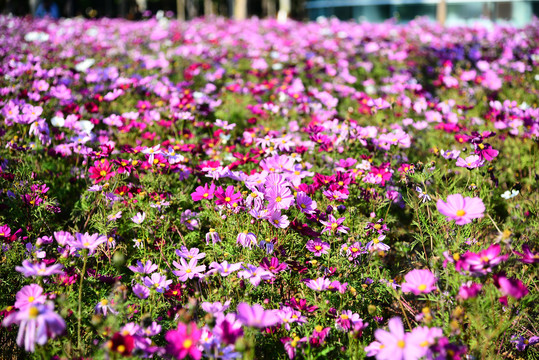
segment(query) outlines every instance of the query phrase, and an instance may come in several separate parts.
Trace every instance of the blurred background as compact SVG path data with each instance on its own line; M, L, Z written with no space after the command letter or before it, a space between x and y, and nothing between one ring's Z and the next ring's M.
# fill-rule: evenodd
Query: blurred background
M81 16L89 18L110 17L121 17L135 20L150 16L160 10L167 12L167 16L173 16L179 19L189 19L201 16L219 15L239 19L255 16L260 17L276 17L282 20L288 18L299 20L316 20L319 16L329 17L333 16L343 20L379 22L392 18L401 23L407 22L418 16L428 17L448 25L470 24L479 21L507 22L517 26L522 26L532 21L535 16L539 16L539 0L485 1L440 0L0 0L0 10L5 14L38 16L67 17Z

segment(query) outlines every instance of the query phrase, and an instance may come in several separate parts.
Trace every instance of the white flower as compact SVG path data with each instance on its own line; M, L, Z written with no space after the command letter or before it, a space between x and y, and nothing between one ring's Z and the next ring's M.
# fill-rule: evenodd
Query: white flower
M515 197L519 194L519 190L516 190L514 189L510 191L509 190L505 191L501 196L503 198L507 200Z
M61 117L57 116L56 116L51 119L51 124L56 127L63 127L65 123L65 119Z
M135 216L131 218L132 221L137 224L141 224L145 219L146 216L144 212L140 213L139 211Z

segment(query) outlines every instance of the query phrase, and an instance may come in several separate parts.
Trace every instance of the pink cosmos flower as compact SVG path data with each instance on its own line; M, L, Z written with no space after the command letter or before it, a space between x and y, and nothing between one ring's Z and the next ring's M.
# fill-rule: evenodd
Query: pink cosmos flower
M205 199L211 199L214 197L215 189L215 184L211 182L211 185L208 189L208 184L204 184L204 187L200 186L197 187L195 191L191 195L193 201L199 201Z
M436 279L430 270L426 269L415 269L407 273L405 277L405 283L402 284L402 288L403 292L411 292L415 295L425 294L430 292L436 289L435 282L436 284Z
M407 360L418 359L423 355L424 351L416 341L410 341L409 333L405 333L402 321L399 317L395 317L389 320L389 331L381 329L377 329L374 334L377 341L381 344L379 352L376 353L376 359L381 360Z
M167 353L178 359L182 359L189 356L196 360L201 358L202 354L197 345L203 332L197 327L196 323L193 322L188 325L179 322L177 330L170 330L166 333L165 338L168 343L166 348Z
M48 267L45 262L39 263L33 263L28 260L24 260L22 266L16 266L15 270L21 273L26 277L35 276L50 276L56 274L63 274L63 265L58 263Z
M529 291L522 281L518 279L514 278L508 278L504 273L500 273L493 276L494 283L499 290L505 297L510 296L516 299L520 299L529 293ZM502 303L504 302L502 297L502 299L500 299ZM505 300L505 304L507 305L507 300Z
M320 239L315 239L313 240L309 240L306 245L307 250L308 250L314 254L314 256L320 256L323 254L327 254L329 249L330 249L329 243L321 241Z
M30 284L32 285L27 285L17 292L16 296L16 300L14 306L19 309L23 309L24 307L33 305L38 304L44 304L47 298L43 293L42 287L36 284Z
M285 215L281 215L281 211L280 210L272 213L267 217L268 220L274 227L283 229L288 227L290 223L287 216Z
M459 290L459 297L464 300L471 298L475 298L478 295L482 288L482 285L478 283L473 283L472 281L468 281L467 283L461 285L460 289Z
M258 304L254 304L251 306L243 302L238 305L237 310L237 317L240 322L245 326L260 328L264 328L276 325L280 323L280 319L275 310L265 310L262 306Z
M531 250L527 244L522 245L522 253L515 251L513 253L517 255L521 258L517 260L519 261L528 264L538 263L539 261L539 253L535 253Z
M469 272L474 276L481 276L490 273L494 267L507 259L510 255L500 255L501 247L499 244L495 244L477 253L469 252L469 251L462 255L455 265L456 270L460 272Z
M328 220L329 221L320 221L321 224L325 225L325 227L322 231L322 233L324 233L328 231L334 232L339 231L337 232L348 233L349 228L341 225L345 221L345 217L344 217L337 219L332 215L329 215Z
M472 222L473 219L478 218L482 218L484 215L485 207L481 199L476 197L472 198L468 197L464 198L460 193L447 196L447 203L440 199L437 202L437 207L438 211L447 217L447 220L455 220L456 225L464 225Z
M331 280L323 277L321 277L313 281L312 279L306 282L306 286L313 290L318 291L323 291L328 289L331 283Z
M102 181L107 181L116 174L112 169L112 164L105 159L100 159L102 160L95 161L93 166L89 168L90 178L94 180L96 184Z
M296 200L297 205L302 213L311 214L317 209L317 202L312 200L312 199L303 192L298 192Z
M221 187L218 188L215 193L216 199L217 197L216 204L219 205L224 205L229 207L233 207L234 206L239 202L241 201L242 197L240 192L236 193L234 193L234 187L231 185L227 187L226 191Z
M257 267L251 264L247 264L242 271L238 272L238 278L248 279L251 284L256 287L259 285L262 280L269 280L273 277L272 273L266 270L261 267Z
M271 211L288 209L294 201L294 197L291 192L289 188L285 186L271 186L266 190L265 195L266 199L268 199L268 209Z
M217 272L222 276L225 277L238 270L241 268L242 264L241 262L233 264L230 264L226 261L224 261L220 264L216 262L212 262L210 265L211 271L210 269L209 274L213 274Z
M98 246L107 241L107 236L101 236L98 234L89 235L89 233L82 234L80 233L76 233L76 238L73 242L68 245L70 245L78 250L87 249L89 250L89 255L93 254Z
M173 271L173 274L179 277L179 280L183 282L187 281L187 279L192 279L195 277L199 277L201 272L205 271L206 267L205 265L201 265L197 266L197 259L193 258L187 263L185 259L181 258L180 260L181 264L175 261L174 260L173 265L180 271Z
M484 165L484 161L477 155L472 155L470 156L469 156L464 159L460 157L457 159L456 166L461 167L465 167L469 169L473 169L476 168L481 167Z

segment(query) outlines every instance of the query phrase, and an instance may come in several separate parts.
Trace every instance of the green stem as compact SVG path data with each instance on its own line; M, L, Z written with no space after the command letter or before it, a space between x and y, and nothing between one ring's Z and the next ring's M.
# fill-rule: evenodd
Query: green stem
M82 290L83 282L86 270L87 263L87 259L88 259L86 252L84 255L83 262L83 268L80 277L79 289L78 300L78 349L80 353L81 357L83 353L81 337L82 309Z

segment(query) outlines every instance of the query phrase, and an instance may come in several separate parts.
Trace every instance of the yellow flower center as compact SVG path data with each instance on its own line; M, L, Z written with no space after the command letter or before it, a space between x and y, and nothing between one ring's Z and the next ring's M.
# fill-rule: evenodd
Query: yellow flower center
M335 230L338 226L338 224L336 223L332 223L331 226L332 230Z
M29 296L31 297L28 297L28 302L32 303L35 299L33 296Z
M209 195L209 193L204 193L203 196L205 198L207 198Z
M102 301L100 302L102 306L104 306L108 305L108 300L106 299L102 299L104 300L100 300Z
M123 353L126 349L124 345L120 345L117 347L117 351L120 353Z
M276 200L276 202L281 202L282 198L281 197L277 197Z
M465 215L466 213L465 211L461 209L462 210L458 210L456 213L456 217L457 216L461 217Z
M381 225L379 224L375 224L374 227L374 229L379 230L381 227Z
M429 345L429 342L428 341L424 341L421 343L420 344L421 347L425 347Z
M231 198L230 197L226 197L225 200L226 202L230 202L231 200Z
M190 269L186 269L185 271L186 273L190 273L193 271Z
M103 177L107 175L107 172L105 170L101 170L99 174Z
M319 245L316 245L314 248L317 250L321 250L323 248Z
M344 314L343 314L340 316L342 320L346 320L349 319L348 315Z
M425 291L427 289L427 285L423 284L422 284L418 286L418 290L423 291Z
M182 345L184 349L185 348L188 349L193 345L193 341L191 339L187 339L185 340L184 340Z
M405 342L403 340L399 340L397 343L397 346L400 348L405 348Z
M35 319L38 315L39 313L39 309L38 311L37 307L31 307L29 310L29 316L31 319Z

